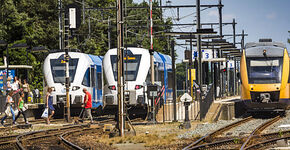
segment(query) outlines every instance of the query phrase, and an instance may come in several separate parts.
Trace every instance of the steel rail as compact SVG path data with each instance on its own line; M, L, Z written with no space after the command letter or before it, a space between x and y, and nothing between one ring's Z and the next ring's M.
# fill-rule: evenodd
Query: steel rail
M16 144L17 148L21 150L25 150L25 148L22 143L22 138L28 136L29 136L36 134L41 133L52 132L59 131L61 132L57 133L41 136L34 137L26 139L27 140L32 139L36 139L50 137L56 135L61 134L62 129L63 130L66 130L80 127L84 127L87 125L72 125L74 126L65 127L58 129L42 130L30 132L23 134L17 136L16 139Z
M183 149L183 150L187 150L194 146L198 145L204 142L208 139L212 138L218 135L219 134L220 134L235 127L247 122L253 119L251 115L250 117L248 117L242 120L238 121L226 126L219 129L215 131L200 138L191 144L187 146L184 148Z
M264 141L253 145L251 145L245 148L245 150L253 150L251 149L255 150L259 148L261 148L267 146L271 144L274 144L279 140L287 139L288 140L290 139L290 135L289 135L285 137L276 138Z
M73 131L69 131L64 133L59 136L59 139L68 146L73 149L78 150L82 150L84 149L74 144L68 140L63 137L67 136L68 136L68 135L73 133L80 132L80 130L77 130Z
M79 150L83 150L84 149L79 146L71 142L67 139L65 137L75 133L80 132L82 133L90 131L91 132L96 129L102 129L101 128L100 126L99 128L95 128L95 129L91 128L79 130L69 131L64 133L59 136L59 139L64 143L71 149Z
M264 123L255 129L246 140L241 147L240 150L244 150L245 148L249 143L253 137L254 135L258 134L266 128L276 122L281 119L281 116L278 116Z
M189 148L189 150L196 149L194 150L201 149L206 149L215 148L219 146L233 144L238 144L241 140L242 142L243 138L232 138L228 139L214 142L212 143L208 143L200 145L199 145ZM283 136L290 136L290 130L286 130L288 131L277 132L265 134L259 135L255 135L254 134L253 139L257 139L261 138L270 139L277 138Z

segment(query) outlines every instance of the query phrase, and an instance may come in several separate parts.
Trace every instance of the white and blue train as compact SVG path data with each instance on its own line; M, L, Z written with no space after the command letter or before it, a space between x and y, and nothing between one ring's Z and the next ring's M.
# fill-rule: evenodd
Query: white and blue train
M143 48L137 48L131 47L124 50L124 69L125 91L125 102L128 108L138 108L137 111L141 108L146 108L150 102L147 97L147 85L150 84L151 71L150 70L150 55L148 50ZM104 86L104 93L103 102L105 110L107 109L116 108L118 103L117 96L117 49L111 49L107 51L104 57L103 62L104 75L106 80L106 84ZM171 57L154 51L155 79L155 83L161 86L164 86L164 100L172 100L172 70Z
M80 108L84 98L84 94L82 90L85 87L90 92L92 96L92 100L93 108L97 108L102 106L103 90L103 86L102 63L103 57L76 52L69 52L69 66L70 88L69 92L70 96L71 108ZM65 77L65 63L64 52L57 52L55 53L50 53L46 58L44 62L43 69L45 79L46 87L51 87L53 90L52 94L53 98L53 104L58 106L58 104L62 105L66 103Z

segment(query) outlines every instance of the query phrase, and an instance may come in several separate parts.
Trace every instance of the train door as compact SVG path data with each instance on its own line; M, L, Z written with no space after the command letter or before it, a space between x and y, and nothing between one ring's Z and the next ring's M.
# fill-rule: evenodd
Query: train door
M102 67L100 66L96 66L96 82L97 96L96 95L97 99L97 103L98 101L101 105L103 96L102 93L103 82L102 79L103 79L102 76Z
M102 72L101 66L93 65L92 65L90 69L91 83L91 92L92 98L93 104L92 102L93 108L96 108L100 106L102 101L102 76L101 72Z
M90 83L91 87L90 85L91 90L92 100L95 101L96 101L96 91L97 93L96 88L96 66L94 65L93 64L90 68L90 72L91 84Z

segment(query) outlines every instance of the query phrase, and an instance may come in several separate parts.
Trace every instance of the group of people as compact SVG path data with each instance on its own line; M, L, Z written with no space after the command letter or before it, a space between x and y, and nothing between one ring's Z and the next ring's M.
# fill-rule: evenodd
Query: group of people
M28 102L28 94L30 91L29 85L26 80L26 79L23 80L23 84L20 79L18 80L17 76L15 76L13 81L11 84L11 77L8 77L7 80L7 94L8 92L6 99L6 108L5 115L1 120L1 125L4 125L4 122L7 117L11 115L12 115L13 123L13 124L17 124L16 120L19 118L20 114L22 114L24 119L25 123L28 124L28 121L24 112L27 108L23 107L25 106L24 104ZM17 114L14 112L18 112Z
M8 94L6 98L6 108L5 115L1 120L1 125L4 126L4 123L5 119L9 116L9 112L12 116L13 122L13 124L17 124L16 120L19 118L20 114L22 114L25 122L27 124L29 123L26 117L25 112L26 109L28 109L24 107L24 99L25 95L24 92L20 91L20 99L19 97L18 102L15 110L14 108L13 110L14 101L12 97L14 93L14 92L12 89ZM18 110L18 113L16 117L14 116L16 115L15 113L16 108ZM18 94L17 92L16 94Z
M30 87L29 84L28 84L26 79L23 80L23 84L21 81L21 79L18 79L17 76L15 76L12 83L11 82L11 77L8 77L7 80L7 92L9 93L10 91L14 91L14 93L19 93L21 90L24 94L24 102L27 103L28 103L28 96L30 91Z
M91 123L93 123L93 118L91 113L92 103L92 97L90 93L88 92L86 88L84 88L83 91L85 95L84 100L84 104L81 106L83 107L82 111L80 115L81 120L79 121L83 122L84 117L89 117ZM55 112L55 108L53 106L53 96L51 95L52 89L50 86L47 90L46 99L46 106L48 113L47 119L46 117L47 124L50 124L50 120L54 114Z
M6 98L6 108L5 115L1 120L1 125L4 126L4 122L5 120L8 116L12 116L13 122L13 124L17 124L16 120L19 118L20 114L22 114L24 119L25 123L28 124L28 121L25 114L25 110L28 109L24 107L24 104L28 102L26 101L25 100L25 95L26 89L25 91L23 87L22 89L16 91L11 89L12 90L8 90L8 94ZM93 118L91 113L92 103L92 99L91 94L86 90L88 89L84 88L83 91L85 94L84 100L84 104L82 105L83 109L80 116L82 120L80 121L83 121L84 117L87 116L90 118L91 123L93 123ZM55 109L53 106L53 102L52 89L50 86L47 90L46 97L46 102L45 106L46 106L48 112L48 116L45 118L47 122L47 124L50 124L50 120L54 114L55 113ZM21 96L19 96L16 108L15 110L15 102L12 97L14 97L15 94L19 94ZM15 114L15 111L18 110L18 114ZM25 85L25 81L24 84L21 86ZM17 82L17 77L16 80Z

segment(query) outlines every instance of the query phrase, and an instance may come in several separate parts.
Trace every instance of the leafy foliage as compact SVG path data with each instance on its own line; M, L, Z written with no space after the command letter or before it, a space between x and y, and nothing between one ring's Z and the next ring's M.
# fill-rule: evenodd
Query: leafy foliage
M180 64L176 64L176 81L177 89L179 90L184 89L184 87L186 83L185 82L187 81L186 76L186 71L187 73L186 68L187 70L186 65L186 63L178 63Z
M0 39L8 42L10 46L16 43L27 43L30 47L39 46L45 46L50 49L58 49L58 37L59 33L58 20L58 15L59 13L57 0L0 0ZM108 44L110 40L110 47L113 48L117 46L116 10L114 9L105 10L101 11L93 9L85 9L85 19L81 26L77 31L73 31L70 40L70 48L79 48L82 52L97 55L104 55L108 49ZM125 9L125 44L136 45L136 44L141 45L146 48L150 48L149 23L149 9ZM28 63L33 66L33 70L29 70L29 82L35 87L42 89L43 78L42 69L42 64L46 55L45 53L28 53ZM164 38L164 31L169 31L172 29L168 26L158 27L153 28L155 34L161 35L154 38L154 50L168 54L170 52L167 48L167 38ZM26 49L9 49L9 64L26 64ZM116 6L116 0L85 0L85 8L91 8L96 7L103 8ZM163 20L159 9L155 9L153 15L154 24L162 25L163 24L172 24L171 19ZM133 0L126 0L126 6L147 6L149 5L145 2L139 4L133 3ZM26 78L25 74L25 70L20 70L18 73L21 79ZM63 6L75 2L74 0L62 0ZM3 47L0 60L2 66L3 64L3 57L6 53ZM158 5L155 1L152 5ZM107 38L110 33L110 39Z

